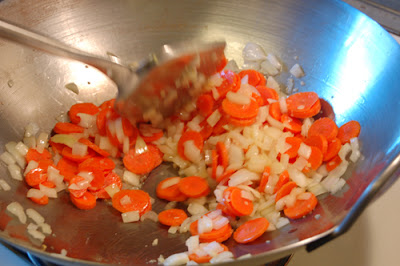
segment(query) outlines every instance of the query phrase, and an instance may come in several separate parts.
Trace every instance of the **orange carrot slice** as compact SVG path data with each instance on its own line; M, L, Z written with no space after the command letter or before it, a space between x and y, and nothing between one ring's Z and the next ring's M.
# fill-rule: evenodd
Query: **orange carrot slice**
M275 199L275 203L283 197L289 194L292 190L292 189L297 187L297 184L295 182L291 181L285 184L278 190Z
M178 226L182 224L184 220L186 220L188 216L187 215L183 210L179 209L168 209L170 210L165 210L159 213L158 215L158 219L161 224L169 226Z
M175 177L171 177L163 180L157 185L156 190L156 194L158 198L163 199L170 201L176 201L178 202L185 201L187 198L179 189L178 183L164 188L164 184L173 178L177 178Z
M289 115L296 118L305 118L314 116L320 112L321 107L319 98L317 93L313 92L300 92L295 94L291 95L286 99L288 112Z
M259 107L256 101L252 99L251 99L249 104L245 105L234 103L228 100L229 99L224 99L222 102L222 108L225 113L235 118L242 119L248 119L256 117L258 113Z
M331 119L327 117L323 117L315 121L310 127L308 132L308 136L311 136L322 135L329 141L333 140L337 136L338 132L338 128L335 122Z
M96 206L96 198L91 193L87 192L85 192L83 196L79 197L75 197L73 194L70 194L70 198L72 203L78 208L83 210L87 210L92 209Z
M209 192L210 190L207 182L208 181L203 178L196 176L190 176L188 177L182 178L178 184L178 187L181 193L188 197L192 198L196 198L206 196Z
M284 170L280 175L278 181L275 186L274 189L273 194L274 194L278 191L279 191L281 187L290 181L289 174L287 170Z
M84 132L84 128L80 126L75 124L69 123L57 122L53 129L55 133L60 134L80 133L82 133Z
M339 128L337 136L341 142L342 144L349 143L351 139L359 136L361 129L359 122L353 120L346 123Z
M328 143L328 146L327 151L323 157L323 161L328 161L335 157L339 152L342 146L341 142L338 138L334 138L333 140Z
M305 200L301 200L297 199L294 205L295 206L284 208L284 213L288 218L293 219L297 219L301 218L314 210L318 202L318 201L314 194L313 194L309 192L311 194L310 198Z
M270 174L271 170L272 169L268 166L267 165L264 169L264 170L261 177L260 186L259 184L258 191L260 192L264 192L269 179Z
M267 219L263 217L261 217L246 222L237 228L234 234L233 235L234 240L238 243L244 244L247 243L252 242L261 236L265 233L269 226L269 223Z
M138 211L141 216L146 212L151 210L151 206L150 197L147 192L140 190L121 190L115 194L112 199L112 203L113 207L122 213L133 211ZM122 198L130 199L126 201L128 202L121 203Z
M312 136L308 136L308 137L304 139L304 143L309 146L313 146L319 148L323 154L326 154L328 147L328 142L324 136L322 135L316 135Z
M193 140L193 141L195 145L200 151L201 152L203 148L203 139L202 135L198 132L194 131L187 131L185 132L184 132L178 142L178 148L177 146L178 153L183 159L188 160L184 153L184 144L186 141Z
M99 108L95 105L91 103L79 103L72 106L71 107L68 114L69 114L69 117L72 123L77 124L80 122L80 117L77 115L80 113L88 114L90 115L94 115L98 113L99 112Z

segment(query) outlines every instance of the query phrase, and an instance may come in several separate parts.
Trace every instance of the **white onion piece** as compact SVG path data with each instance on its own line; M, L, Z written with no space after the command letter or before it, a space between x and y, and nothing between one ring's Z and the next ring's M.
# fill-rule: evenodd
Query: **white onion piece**
M41 223L42 224L39 224L40 229L41 227L41 231L45 234L50 235L52 232L52 230L49 224L45 223Z
M16 151L17 150L21 156L25 156L27 153L29 149L24 143L20 142L15 146Z
M199 235L195 235L197 236L192 236L187 239L185 243L185 244L188 248L188 253L191 254L198 248L200 243L199 240Z
M188 261L189 263L189 258L187 254L183 252L184 253L180 253L174 254L165 259L163 263L164 266L181 265L185 265Z
M181 233L185 233L189 231L189 227L192 222L191 218L190 217L186 219L182 222L182 223L179 229L180 234Z
M305 136L306 137L307 137L309 128L310 128L313 123L313 119L311 118L306 118L303 120L303 124L301 130L301 135Z
M297 199L302 200L307 200L311 197L311 193L307 192L306 192L299 194L297 197Z
M91 115L83 113L78 113L77 116L80 117L80 123L79 121L78 125L84 128L91 128L96 126L96 117L95 115Z
M153 211L149 211L147 212L140 217L140 220L143 221L146 219L153 220L151 221L158 222L158 214Z
M217 242L215 241L208 243L204 245L203 249L206 253L212 257L214 257L218 254L224 251L223 247Z
M208 124L212 127L213 127L217 124L221 117L221 114L218 109L216 110L208 117L206 121L207 121Z
M245 75L241 80L241 84L243 85L248 84L248 75Z
M26 209L26 213L28 217L32 219L36 224L40 224L45 222L45 221L44 217L37 212L37 211L31 208L27 208L29 209Z
M312 193L316 196L323 194L329 191L327 190L320 184L317 184L313 186L308 188L308 191Z
M274 67L280 71L281 69L282 71L282 66L278 59L274 54L268 53L267 58L267 59Z
M8 170L12 178L16 180L21 181L23 180L22 176L21 169L18 165L14 164L12 164L8 166Z
M114 121L115 130L115 134L119 142L119 143L123 143L125 136L123 129L122 122L122 118L119 118Z
M190 203L187 208L188 212L192 215L202 215L209 211L205 208L203 205L196 203Z
M11 202L6 208L9 212L17 217L21 223L26 224L27 218L23 208L21 204L17 202L13 201L15 202Z
M288 169L289 175L292 180L300 187L306 187L307 185L307 178L302 172L295 168L291 167L292 168Z
M266 86L269 88L271 88L277 91L278 93L280 90L280 86L278 82L271 76L268 76Z
M143 139L139 135L136 140L135 147L135 153L138 154L142 154L148 151L148 149L147 145Z
M125 154L129 153L130 147L130 142L129 137L125 136L124 137L122 144L123 142L123 153Z
M229 186L236 186L246 182L247 181L258 180L260 179L259 175L246 169L241 169L231 175L229 182L228 181Z
M75 142L72 147L72 154L75 155L83 157L83 156L87 155L88 150L88 146L79 142Z
M275 226L277 229L281 228L290 223L289 219L288 219L284 217L280 217L275 225Z
M28 230L28 234L35 239L39 240L39 241L43 242L45 238L45 235L42 233L36 230Z
M46 148L48 143L48 139L49 135L47 133L41 132L43 133L40 133L36 141L36 148L39 153L42 153L45 148Z
M279 72L279 71L270 61L266 60L261 63L261 72L270 76L274 76L280 73Z
M93 181L94 177L93 172L89 172L83 171L84 172L79 172L78 175L82 177L88 182L89 182L89 183Z
M302 142L301 142L300 146L298 150L298 154L306 159L309 159L310 156L312 151L311 147L307 145Z
M261 46L257 44L249 42L249 43L246 44L242 52L243 59L246 61L258 61L265 60L267 57L265 52Z
M296 63L290 70L289 72L294 76L297 78L303 77L305 74L302 68L299 64Z
M352 151L349 159L353 162L355 162L359 159L361 155L359 147L359 142L357 137L350 139L350 143Z
M261 61L246 61L242 66L241 68L244 70L248 69L257 70L255 71L260 71L261 66L259 65L261 65Z
M63 144L71 148L73 147L74 143L75 143L79 140L74 136L69 134L57 134L53 136L52 135L51 140L52 142L57 143Z
M113 146L109 140L108 137L100 137L99 144L99 148L104 150L109 151L113 148Z
M252 97L252 94L255 93L255 94L260 96L260 92L253 86L249 84L246 83L241 85L239 90L236 92L239 94L243 94L249 96L247 97ZM244 76L247 77L247 76L248 75Z
M229 91L226 96L227 99L233 103L239 104L242 105L246 105L250 104L250 97L248 95L240 94L242 93L237 93L230 91Z
M27 195L28 198L35 198L39 199L43 197L44 196L46 195L41 190L32 188L28 190Z
M239 68L235 60L229 60L227 64L224 69L227 70L229 70L236 73L239 72ZM220 85L215 85L218 86Z
M214 99L214 100L218 100L220 96L218 91L214 86L212 89L212 95Z
M38 225L31 223L29 223L27 227L27 230L36 230L40 227Z
M245 138L242 134L241 134L237 131L230 131L228 134L228 135L232 140L235 144L244 149L247 149L253 140Z
M26 160L25 160L24 156L21 155L16 148L17 144L16 142L12 141L10 142L8 142L5 146L6 150L13 156L16 162L21 168L25 168L26 164Z
M223 216L220 216L214 220L213 221L213 229L217 230L221 228L227 224L229 223L229 219Z
M349 143L344 143L346 144L342 145L341 149L339 150L338 155L339 156L341 160L346 160L347 155L352 151L351 147Z
M140 220L140 216L138 211L129 211L131 212L126 212L121 214L122 219L124 223L126 223L135 222Z
M281 97L279 101L280 109L282 114L283 114L287 113L288 109L287 108L287 104L286 99L285 97Z
M132 203L131 198L127 195L126 195L120 199L120 204L123 205L127 205Z
M7 191L11 190L11 188L9 184L3 179L0 179L0 188L5 191Z
M140 177L134 173L131 172L127 170L126 169L123 173L123 180L129 184L133 186L138 187L140 186Z
M14 158L9 152L6 151L0 155L0 159L7 165L15 164L16 162Z
M269 115L267 117L267 122L272 126L280 130L283 130L284 128L283 122L282 124L280 121L276 120Z
M255 200L254 199L254 198L253 194L248 191L242 190L241 191L241 197L245 199L247 199L251 201Z
M270 159L266 156L262 154L263 155L257 155L253 156L247 161L245 165L248 169L249 170L256 173L262 173L265 168L265 165L267 165L270 163Z
M199 163L201 159L201 151L198 149L193 140L188 140L183 143L184 149L184 154L190 161L195 163Z
M256 122L258 124L263 124L267 119L268 114L267 110L268 111L266 106L261 106L259 109L259 111L257 115Z
M105 190L109 195L112 198L116 193L120 191L119 187L115 183L113 184L112 184L106 187Z
M343 188L343 187L346 183L346 181L342 178L340 178L335 184L332 188L331 191L332 194L334 194Z
M215 263L231 261L234 259L233 253L228 251L223 251L225 252L220 253L211 259L210 262L211 264Z
M207 216L202 216L198 221L198 233L201 234L211 232L213 229L213 223L211 219Z
M36 123L29 123L25 128L25 132L24 136L27 137L35 136L38 132L39 132L40 128Z
M57 193L56 189L47 187L41 184L39 184L39 187L40 191L41 191L50 198L57 198Z
M53 182L56 185L62 183L64 178L63 177L55 167L49 166L47 170L48 180L49 181Z
M168 233L172 234L176 234L179 229L179 226L172 226L168 229Z

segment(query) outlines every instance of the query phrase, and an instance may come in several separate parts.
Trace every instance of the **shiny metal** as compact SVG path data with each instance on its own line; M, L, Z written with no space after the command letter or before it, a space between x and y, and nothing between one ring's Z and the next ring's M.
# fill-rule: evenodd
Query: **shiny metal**
M142 57L163 44L195 38L207 41L223 37L227 42L226 56L241 62L241 51L247 41L258 42L279 57L288 69L295 63L300 63L306 73L302 87L297 79L295 85L300 91L313 90L322 96L324 114L335 118L338 126L351 119L360 121L362 128L360 137L364 157L346 173L347 183L345 189L337 194L320 197L320 203L312 214L277 231L267 233L254 243L247 245L238 245L231 240L226 243L237 256L249 253L254 254L251 258L231 264L256 265L282 257L306 246L310 249L345 232L367 205L380 190L397 179L399 173L400 131L400 102L397 87L400 82L400 48L390 35L376 23L355 9L340 1L299 0L243 1L177 1L122 1L92 0L83 1L8 0L0 2L0 17L34 29L92 54L110 51L128 60ZM165 256L185 250L184 241L187 235L170 235L162 225L151 222L123 224L118 213L105 203L100 201L94 211L79 211L70 204L66 193L42 208L25 199L27 188L24 184L10 179L5 167L0 167L0 176L12 185L12 192L0 192L0 234L2 241L21 247L41 257L61 264L100 263L142 264L155 259L161 254ZM21 139L26 124L34 120L45 130L51 130L59 113L64 112L76 101L91 101L98 104L115 96L116 88L103 74L82 64L57 58L1 40L0 45L0 119L1 131L0 152L7 141ZM27 207L34 208L44 215L56 234L46 239L46 253L26 240L25 227L11 220L5 212L6 205L15 199ZM144 187L154 198L154 184L163 177L176 174L170 166L160 166L149 178ZM74 81L80 89L79 96L65 89L64 84ZM51 253L59 253L62 248L68 250L68 258L54 257ZM161 211L166 203L156 200L154 211ZM278 79L284 84L289 75L286 71ZM150 246L154 238L159 238L159 246ZM388 213L385 219L391 219L394 214Z
M217 42L209 43L189 41L176 44L165 44L154 52L141 61L129 64L112 54L108 53L108 57L102 57L93 55L64 44L56 40L5 21L0 21L0 36L7 39L54 55L76 60L94 67L105 73L114 81L118 88L117 105L122 113L133 120L142 118L142 114L154 109L155 110L166 116L171 115L179 110L186 101L193 99L194 94L190 94L188 89L175 88L175 80L184 74L184 70L188 68L197 59L199 63L196 67L192 66L197 70L206 69L203 73L207 77L215 73L215 69L225 59L224 54L225 42ZM179 92L178 95L174 100L165 101L156 91L155 87L160 83L165 84L174 84L167 89ZM132 109L137 110L135 114Z

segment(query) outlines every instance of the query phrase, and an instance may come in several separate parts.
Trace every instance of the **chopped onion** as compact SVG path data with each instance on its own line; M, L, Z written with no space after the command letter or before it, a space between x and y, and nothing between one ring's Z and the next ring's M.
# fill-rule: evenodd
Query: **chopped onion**
M310 186L308 189L308 191L312 193L316 196L323 194L327 192L328 192L322 185L318 183L319 184L313 185L315 186Z
M213 221L213 229L218 230L224 226L229 223L229 219L223 216L220 216L214 220Z
M193 140L188 140L183 143L184 149L184 154L190 161L195 163L199 163L201 159L201 151L198 149Z
M189 263L189 258L187 254L184 252L182 253L180 253L174 254L165 259L163 263L164 266L181 265L185 265L188 261Z
M139 135L136 140L135 146L135 150L136 154L143 154L143 153L148 151L148 149L147 145L143 139Z
M198 248L200 243L199 240L199 235L195 235L197 236L192 236L187 239L185 243L185 244L188 248L188 253L190 254L194 253L194 251Z
M211 264L216 263L231 261L232 261L234 257L232 252L227 251L223 251L225 252L220 253L211 259L210 262Z
M25 128L25 132L24 136L26 137L30 137L33 136L33 137L38 133L40 128L39 127L36 123L29 123Z
M221 117L221 114L218 109L216 110L208 117L206 121L207 121L208 124L212 127L213 127L217 124Z
M120 199L120 204L123 205L127 205L132 203L131 198L127 195L126 195Z
M278 82L271 76L270 75L267 79L266 87L271 88L277 91L278 93L280 90L280 86Z
M256 173L262 173L265 168L265 165L268 165L270 162L270 160L266 155L262 154L261 155L257 155L253 156L247 161L245 165L248 169L249 170Z
M4 190L4 191L8 191L12 189L11 188L9 184L3 179L0 179L0 188Z
M247 181L258 180L260 179L259 175L246 169L241 169L231 175L229 182L228 181L229 186L236 186L241 184Z
M249 42L245 46L242 53L243 59L246 61L259 61L267 59L266 54L261 46L257 44Z
M45 220L42 215L41 215L35 210L31 208L27 208L29 209L26 209L26 213L28 217L32 219L36 224L40 224L45 222Z
M6 150L13 156L16 162L21 168L25 168L26 164L26 160L25 160L24 156L21 155L16 148L17 144L16 142L12 141L10 142L8 142L5 146Z
M41 184L39 184L39 187L40 191L41 191L50 198L57 198L57 193L56 189L47 187Z
M23 180L22 176L21 169L18 165L14 164L12 164L8 166L8 170L12 178L16 180L21 181Z
M96 117L95 115L91 115L83 113L78 113L77 116L80 117L80 123L79 121L78 125L84 128L91 128L96 126Z
M41 223L42 224L39 224L40 229L41 227L41 231L45 234L50 235L52 232L52 230L49 224L45 223Z
M29 147L30 148L36 148L36 138L33 136L29 137L27 137L23 138L23 143Z
M283 130L284 128L283 122L282 124L280 121L276 120L269 115L267 117L267 122L272 126L280 130Z
M275 226L277 229L281 228L290 223L289 219L288 219L284 217L279 217L277 223L276 222Z
M36 148L39 153L42 153L45 148L47 147L48 143L48 139L49 135L47 133L41 132L43 133L40 133L36 141Z
M254 196L249 191L241 190L241 197L245 199L247 199L251 201L255 200L254 199Z
M164 206L164 210L168 210L173 209L176 207L177 202L175 201L171 201L169 202Z
M218 91L214 86L212 89L212 95L214 99L214 100L218 100L220 96Z
M125 135L123 129L122 123L122 119L121 117L117 119L114 122L116 136L120 144L124 142Z
M297 197L297 199L302 200L307 200L311 197L311 193L307 192L306 192L299 194Z
M350 159L352 162L356 162L358 160L361 155L359 148L359 142L357 137L350 139L350 143L352 151L351 156L350 154Z
M24 143L20 142L15 146L16 151L17 150L21 156L25 156L27 153L29 149Z
M172 226L168 229L168 233L173 234L177 234L175 233L179 230L179 226Z
M266 60L261 63L261 72L270 76L274 76L279 74L279 70L268 60Z
M27 227L27 230L36 230L40 227L38 225L31 223L29 223Z
M75 142L72 147L72 155L75 155L83 157L83 156L87 155L88 150L88 146L79 142Z
M147 212L140 217L140 220L143 221L146 219L153 220L151 221L158 222L158 214L153 211L149 211Z
M241 105L246 105L250 104L250 98L246 95L240 93L236 93L231 91L229 91L226 96L227 99L232 102Z
M100 137L99 144L99 148L104 150L108 151L112 150L113 146L109 140L108 137Z
M214 241L213 242L207 243L203 248L203 249L209 256L214 257L218 254L224 251L224 249L218 242Z
M346 160L347 155L352 151L351 147L349 143L344 143L346 144L342 145L341 149L339 150L338 155L339 156L341 160Z
M288 169L289 175L292 180L300 187L306 187L307 185L307 178L302 172L295 168L291 167L292 168Z
M140 216L138 211L129 211L131 212L126 212L121 214L122 219L124 223L126 223L135 222L140 220Z
M109 195L112 198L116 193L120 191L120 190L117 184L113 183L115 184L112 184L106 187L105 190Z
M281 97L279 101L280 109L282 114L283 114L287 113L288 109L287 108L287 104L286 99L285 97Z
M179 229L179 231L180 233L184 233L188 232L189 228L189 227L192 222L191 218L190 217L186 219L182 222L182 223Z
M235 60L229 60L224 69L226 70L230 70L236 73L237 72L239 72L239 68ZM212 75L211 78L213 77ZM215 85L218 86L220 85Z
M57 134L53 136L52 135L51 140L52 142L57 143L63 144L71 148L72 148L74 144L78 141L73 135L65 134Z
M302 68L299 64L296 63L290 70L289 72L294 76L297 78L303 77L305 74Z
M27 195L28 198L35 198L39 199L43 197L44 196L46 195L41 190L32 188L28 190Z
M241 80L241 82L242 86L246 84L248 84L248 75L245 75Z
M346 181L342 178L340 178L335 184L332 188L331 191L332 194L334 194L343 188L343 187L346 183Z
M25 214L24 210L21 204L17 202L13 201L15 202L11 202L6 208L9 212L17 217L21 223L26 224L27 218Z
M15 164L16 162L14 158L9 152L6 151L0 155L0 159L6 164L8 165Z
M213 223L211 219L208 216L204 215L206 216L202 216L198 221L198 233L201 234L211 232L213 229Z
M42 233L36 230L28 230L28 234L35 239L39 240L39 241L43 242L45 238L45 235Z
M188 206L187 211L192 215L201 215L206 213L207 212L208 212L207 208L204 207L204 206L197 203L190 203Z
M309 159L310 156L312 151L311 147L307 145L302 142L301 142L300 146L298 150L298 154L306 159Z
M129 137L125 136L124 135L123 144L123 153L125 154L129 153L130 147L130 142Z
M282 70L282 66L278 59L274 54L268 53L267 58L267 59L276 69L280 71Z
M133 186L138 187L140 186L140 177L137 175L127 170L126 169L123 173L123 180L129 184Z

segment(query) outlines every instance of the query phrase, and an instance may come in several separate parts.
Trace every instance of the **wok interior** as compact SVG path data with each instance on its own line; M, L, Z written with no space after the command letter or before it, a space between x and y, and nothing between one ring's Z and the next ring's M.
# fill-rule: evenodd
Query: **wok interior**
M111 1L101 0L75 1L39 0L34 2L25 0L0 2L0 17L46 34L73 46L95 54L104 54L109 51L128 61L138 60L162 44L194 38L201 40L225 39L228 45L225 55L241 64L241 51L247 42L256 42L280 58L286 70L296 63L300 63L306 73L303 87L296 79L295 87L302 91L316 91L324 101L323 109L326 115L335 117L338 126L349 120L357 120L363 125L360 137L364 158L347 172L348 183L343 191L335 195L323 196L313 214L296 221L278 231L268 232L252 244L237 245L231 239L227 243L236 256L247 254L259 255L250 259L252 263L269 261L289 253L309 242L332 231L345 217L367 186L379 172L386 168L398 151L399 116L394 115L400 110L395 89L399 81L399 49L397 44L383 29L364 15L339 1L308 1L286 0L246 2L240 1ZM118 211L101 201L94 211L82 211L73 207L66 192L60 193L58 200L51 200L47 206L39 207L25 197L28 187L23 183L10 179L5 167L1 166L0 174L12 187L11 192L0 192L0 235L3 240L60 263L74 263L78 259L103 263L143 264L162 255L166 256L185 250L186 235L167 233L167 228L149 221L123 225ZM0 107L0 152L5 143L22 139L25 125L32 121L36 122L42 130L49 132L56 122L56 117L67 111L73 103L90 101L98 104L117 95L115 86L100 72L83 64L51 56L0 39L0 78L1 82ZM55 235L45 238L46 251L58 253L63 249L68 250L67 259L50 256L29 241L25 227L10 219L4 210L11 201L18 201L26 208L30 207L39 211L51 226ZM143 187L155 198L154 185L158 180L176 174L169 165L163 165L152 173ZM74 81L81 90L78 96L63 86ZM158 213L166 203L158 200L153 208ZM284 84L289 75L286 71L277 79ZM160 244L152 248L151 243L156 237ZM314 219L317 214L321 215L320 219Z

